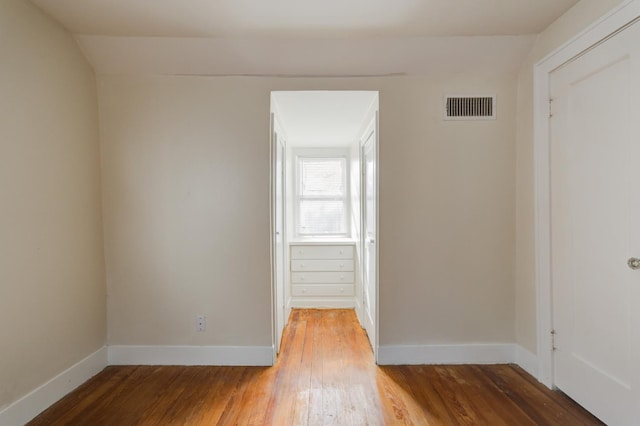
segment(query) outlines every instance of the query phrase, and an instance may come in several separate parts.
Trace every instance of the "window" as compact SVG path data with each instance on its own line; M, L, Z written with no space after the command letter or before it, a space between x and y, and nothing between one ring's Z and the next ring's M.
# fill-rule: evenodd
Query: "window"
M346 155L337 156L323 155L297 155L296 160L297 171L296 194L297 221L296 226L297 234L301 236L346 236L348 232L348 190L347 159Z

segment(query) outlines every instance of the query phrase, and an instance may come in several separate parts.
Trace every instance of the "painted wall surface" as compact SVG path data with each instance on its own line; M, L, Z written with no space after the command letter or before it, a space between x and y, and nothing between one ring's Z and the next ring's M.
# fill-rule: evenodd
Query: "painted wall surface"
M536 317L535 256L534 189L533 120L533 66L551 52L575 36L608 11L619 4L622 0L582 0L557 20L538 36L531 53L523 65L518 76L518 105L516 165L517 174L516 205L516 328L517 342L534 354L537 346Z
M116 345L271 345L269 233L269 117L271 90L380 90L380 340L382 345L425 343L514 342L515 134L516 75L503 74L490 76L408 77L319 79L102 75L98 77L101 118L102 160L108 291L109 343ZM498 121L442 122L442 94L497 93ZM193 317L198 314L208 315L208 331L196 334Z
M190 345L271 346L271 300L269 190L269 92L259 80L167 77L133 77L99 76L106 259L107 258L109 343L123 345ZM195 315L207 315L207 331L195 332Z
M106 337L106 294L101 215L97 100L94 74L69 34L28 2L21 0L3 0L0 4L0 215L0 410L102 347Z
M511 75L498 75L485 78L459 75L436 81L418 78L400 79L380 94L379 201L379 331L380 345L510 342L514 341L514 258L515 130L516 78ZM497 97L497 121L442 122L442 105L443 94L494 93Z

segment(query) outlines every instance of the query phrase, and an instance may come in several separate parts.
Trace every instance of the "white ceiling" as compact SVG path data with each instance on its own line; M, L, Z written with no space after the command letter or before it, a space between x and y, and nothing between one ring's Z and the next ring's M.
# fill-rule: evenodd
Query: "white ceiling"
M516 70L531 47L533 37L579 0L95 0L30 0L76 35L85 54L99 73L143 73L166 74L323 76L449 73L471 68L478 72L508 72Z
M378 98L378 93L373 91L280 91L272 93L272 103L277 114L279 123L285 132L287 145L293 147L346 147L355 141L363 127L365 118L369 110Z
M32 0L75 34L170 37L381 37L439 36L517 35L538 33L579 0L268 0Z

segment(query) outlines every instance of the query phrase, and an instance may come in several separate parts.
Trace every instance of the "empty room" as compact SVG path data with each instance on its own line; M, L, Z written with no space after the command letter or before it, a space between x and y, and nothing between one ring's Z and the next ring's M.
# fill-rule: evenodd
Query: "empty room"
M320 2L288 0L0 0L0 425L277 425L640 424L640 235L638 186L640 129L640 0L328 0Z

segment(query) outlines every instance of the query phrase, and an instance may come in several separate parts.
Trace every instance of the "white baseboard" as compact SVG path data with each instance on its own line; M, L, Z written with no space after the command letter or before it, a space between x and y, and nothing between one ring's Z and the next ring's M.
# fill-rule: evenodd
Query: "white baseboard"
M268 346L137 346L108 346L108 365L214 365L237 366L271 366L274 362L274 357L273 347Z
M311 309L315 308L324 309L351 309L356 307L355 298L347 298L343 299L335 298L292 298L290 304L290 308L300 308Z
M365 323L364 322L364 317L362 305L360 299L356 298L355 301L355 311L360 325L364 328Z
M516 345L515 360L514 362L528 373L534 377L539 380L539 368L537 356L526 349L519 345Z
M378 352L378 364L383 365L403 365L458 364L493 364L514 363L516 358L516 344L461 344L459 345L411 345L389 346L380 346Z
M104 369L107 365L107 348L103 347L43 384L20 399L16 401L0 412L0 425L7 426L14 426L23 425L34 418L43 411L83 383Z
M31 420L44 410L109 365L223 365L268 366L273 365L273 348L268 346L233 347L216 346L109 346L100 349L37 388L0 412L0 425L13 426L22 425ZM382 365L457 364L492 364L515 363L534 377L538 378L538 361L536 356L519 345L513 344L463 344L461 345L414 345L380 346L378 352L378 363Z

